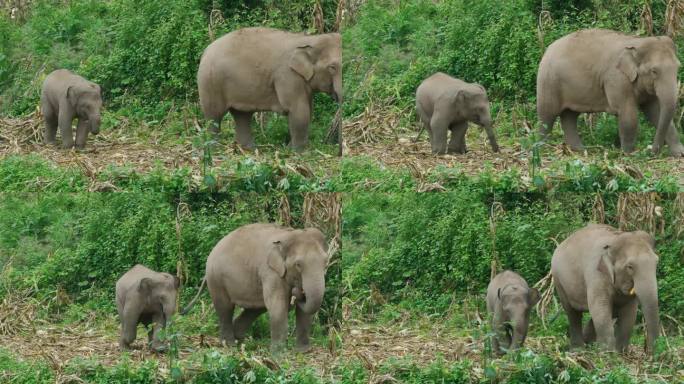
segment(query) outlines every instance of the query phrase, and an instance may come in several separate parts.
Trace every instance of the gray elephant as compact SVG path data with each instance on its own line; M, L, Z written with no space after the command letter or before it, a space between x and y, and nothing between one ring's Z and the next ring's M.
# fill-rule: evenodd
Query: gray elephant
M648 352L652 353L656 339L659 333L659 311L656 274L658 258L654 251L654 239L644 231L622 232L610 226L592 224L573 233L558 246L553 255L551 263L551 269L556 290L568 318L571 347L575 348L598 340L599 344L610 350L627 351L632 330L636 320L637 304L640 302L646 323L646 347ZM588 311L592 318L582 330L582 314Z
M656 128L656 133L652 148L656 154L666 142L672 155L678 157L684 155L684 149L673 121L678 99L678 86L677 73L680 65L673 40L665 36L639 38L608 30L590 29L572 33L552 43L545 52L539 66L537 81L537 111L541 124L541 133L545 138L559 115L566 143L572 150L581 151L584 147L577 131L577 119L579 114L585 112L607 112L618 116L620 141L623 152L629 153L634 150L638 129L638 112L642 111Z
M159 339L159 331L166 326L169 319L175 314L177 297L180 281L178 277L166 273L156 272L142 265L138 264L123 275L116 283L116 302L119 316L122 326L120 345L121 349L129 349L131 344L136 338L138 322L148 327L153 324L152 328L148 330L148 341L153 349L160 352L166 349Z
M272 224L252 224L238 228L219 241L207 259L205 280L219 319L222 341L231 346L245 337L248 327L262 314L268 310L270 319L271 347L274 352L280 351L286 342L288 325L288 313L294 301L296 320L296 351L304 352L310 349L309 337L313 318L321 305L325 291L325 274L329 259L324 235L316 228L297 230ZM244 311L233 320L235 305L242 307ZM182 313L187 313L201 293L201 287L199 293Z
M537 289L529 287L526 281L517 273L507 270L496 275L487 288L487 309L491 317L492 330L497 334L492 338L493 350L497 353L520 348L524 342L528 331L530 310L536 305L540 298L540 294Z
M58 126L61 133L63 148L68 149L74 147L74 142L72 128L72 122L74 118L78 119L75 144L77 149L84 149L87 139L88 133L98 134L100 128L102 103L101 90L100 86L64 69L54 71L47 76L43 83L41 95L41 109L45 123L45 134L44 139L46 144L55 144Z
M342 87L341 36L336 33L317 35L298 34L266 28L246 28L229 33L210 44L205 50L201 58L197 76L200 104L205 117L213 120L212 131L219 132L221 120L230 111L235 121L237 142L244 148L253 149L255 145L250 126L253 113L259 111L272 111L288 115L291 146L296 150L302 150L308 143L308 132L312 111L312 99L315 92L329 93L338 103L342 102L343 94Z
M443 73L435 73L421 83L416 92L416 107L417 113L425 128L429 131L432 152L436 154L453 153L466 153L465 137L469 121L484 127L493 151L498 153L499 149L493 130L488 98L484 87L475 83L467 83ZM451 138L447 148L447 131L451 131Z

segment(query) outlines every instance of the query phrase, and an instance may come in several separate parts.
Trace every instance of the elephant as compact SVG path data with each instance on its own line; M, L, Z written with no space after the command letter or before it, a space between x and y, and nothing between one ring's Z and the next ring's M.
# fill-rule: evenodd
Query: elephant
M118 313L122 326L120 341L120 346L122 350L130 349L130 344L135 340L137 332L137 324L141 323L147 327L154 323L153 327L148 330L148 341L154 351L163 352L166 348L159 339L159 331L166 326L170 318L175 314L177 297L180 284L179 278L170 274L154 271L142 265L137 264L123 275L116 283L116 301Z
M488 98L484 87L476 83L468 83L443 73L438 72L424 80L416 90L416 108L418 116L429 133L432 151L435 154L456 153L466 153L465 136L469 122L473 122L485 128L492 151L498 152L499 148L493 131ZM451 137L447 148L447 133L450 129Z
M573 151L583 151L584 147L577 131L577 118L581 112L607 112L618 116L620 145L624 153L634 152L638 129L638 111L642 111L657 130L651 149L656 155L666 142L672 156L684 156L684 149L673 121L678 99L678 86L677 73L680 65L673 40L665 36L640 38L622 34L614 31L598 29L576 31L555 41L547 49L540 62L537 79L537 113L541 122L540 133L545 139L559 115L566 143Z
M244 225L232 231L216 244L207 259L205 279L214 307L218 315L222 342L228 345L235 345L237 341L244 339L247 329L262 314L268 311L270 319L271 349L275 354L283 350L288 334L288 311L295 306L296 328L296 351L303 352L310 350L310 331L314 316L321 306L325 290L325 275L329 259L326 240L321 231L315 228L297 229L266 223ZM233 320L235 305L243 308L241 314ZM187 313L201 293L201 287L195 298L182 313Z
M291 139L290 146L297 151L302 151L308 143L309 127L312 111L313 94L320 92L328 93L338 104L343 101L342 78L342 61L341 36L337 33L310 35L288 32L266 28L246 28L231 32L214 41L205 49L200 61L197 77L200 104L205 117L212 120L211 131L216 134L220 131L221 120L229 111L235 120L236 139L241 147L251 150L256 146L250 128L253 113L260 111L271 111L287 115Z
M492 330L497 334L492 338L493 350L499 354L506 350L515 350L522 346L526 337L529 325L529 315L531 310L540 299L540 294L537 289L529 287L526 281L518 274L512 271L506 270L496 275L488 285L486 298L488 311L491 317Z
M75 144L76 149L85 149L87 138L89 132L95 135L99 133L101 121L102 98L100 86L77 75L68 70L59 69L50 73L44 80L41 95L41 109L45 123L45 132L44 139L46 144L55 144L57 128L59 127L62 139L62 148L67 149L74 147L74 142L72 130L72 122L74 118L78 119Z
M632 330L636 320L637 304L640 303L646 323L646 351L652 354L656 339L659 333L659 313L656 273L658 258L654 250L655 242L653 237L644 231L623 232L607 225L591 224L569 235L556 249L551 260L551 270L555 287L561 303L568 317L571 348L576 348L595 341L608 350L627 351ZM587 325L582 330L582 314L587 311L592 315ZM617 322L614 328L614 318Z

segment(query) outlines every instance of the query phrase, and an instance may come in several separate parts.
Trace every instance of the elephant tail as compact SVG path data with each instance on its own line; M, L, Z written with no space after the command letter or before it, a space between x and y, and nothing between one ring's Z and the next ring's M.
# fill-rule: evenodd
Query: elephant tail
M202 282L198 291L196 295L191 301L180 313L182 315L186 315L193 307L200 296L206 283L206 275L202 278Z

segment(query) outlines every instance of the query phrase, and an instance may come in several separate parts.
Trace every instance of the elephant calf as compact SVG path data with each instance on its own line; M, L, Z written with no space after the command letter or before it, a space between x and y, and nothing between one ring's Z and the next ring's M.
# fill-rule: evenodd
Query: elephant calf
M45 134L44 139L46 144L55 144L58 126L61 133L63 148L68 149L74 147L74 142L72 128L72 122L74 118L78 119L75 144L77 149L84 149L88 133L98 134L101 120L102 99L100 86L81 77L67 70L62 69L54 71L48 75L43 83L41 95L41 109L45 123Z
M623 232L609 226L592 224L573 233L558 246L552 257L551 266L555 287L563 307L568 317L571 347L580 347L597 339L600 345L609 350L627 351L632 330L636 320L637 304L641 304L646 324L646 350L652 354L656 338L659 333L658 302L656 272L658 257L654 251L654 239L644 231ZM582 330L582 314L587 311L592 315L587 325Z
M510 271L504 271L495 276L490 283L487 290L487 309L491 317L492 329L496 334L492 341L494 351L499 354L506 350L512 350L520 348L523 344L527 334L529 323L529 315L532 308L540 299L540 294L537 289L529 287L526 281L517 273Z
M498 153L499 149L493 130L488 98L485 90L481 85L468 83L451 77L443 73L436 73L423 81L418 88L416 94L416 105L417 113L424 126L429 131L432 152L436 154L453 153L466 153L465 137L469 121L484 127L493 151ZM451 131L451 138L447 147L447 131Z
M177 297L180 281L178 277L165 273L156 272L142 265L138 264L123 275L116 283L116 302L119 316L122 326L120 345L121 349L129 349L131 344L136 338L138 322L148 327L154 322L153 328L148 330L148 341L154 351L162 351L166 349L158 338L158 331L167 325L167 321L175 314Z
M206 283L219 319L222 341L231 346L245 337L248 328L260 315L268 311L270 318L271 348L275 353L281 350L286 341L288 325L288 315L294 297L296 316L296 350L303 352L310 350L309 338L313 317L320 308L325 291L325 274L328 262L327 244L324 236L318 229L312 228L297 230L272 224L252 224L238 228L219 241L208 257L206 267ZM244 309L237 318L233 319L236 304ZM191 308L186 308L184 314Z

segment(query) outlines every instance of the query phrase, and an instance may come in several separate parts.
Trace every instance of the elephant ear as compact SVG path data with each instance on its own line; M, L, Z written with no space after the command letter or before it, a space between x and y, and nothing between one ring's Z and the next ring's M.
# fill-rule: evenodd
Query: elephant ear
M461 89L452 93L451 98L452 98L452 102L455 103L461 104L465 102L466 98L466 91L462 89Z
M146 277L142 279L141 279L138 287L138 291L145 294L150 294L155 284L153 280L153 279Z
M78 95L79 97L78 89L74 86L72 85L67 87L66 93L66 97L69 102L71 106L75 108L78 100Z
M604 251L601 256L598 263L597 269L601 272L605 274L610 280L611 284L614 284L615 279L614 272L614 267L611 255L611 246L606 244L603 248Z
M624 48L624 51L619 55L617 67L632 83L636 80L638 72L638 67L636 59L636 48L632 46L629 46Z
M303 77L306 81L310 81L314 74L314 66L309 52L312 47L308 45L302 46L296 48L291 58L290 57L289 67Z
M541 298L541 296L539 290L535 288L530 288L528 291L528 303L531 307L537 304Z
M272 249L268 256L267 263L269 267L277 273L279 277L283 278L285 276L286 270L285 262L284 258L284 254L282 250L282 246L281 241L274 241Z

